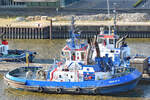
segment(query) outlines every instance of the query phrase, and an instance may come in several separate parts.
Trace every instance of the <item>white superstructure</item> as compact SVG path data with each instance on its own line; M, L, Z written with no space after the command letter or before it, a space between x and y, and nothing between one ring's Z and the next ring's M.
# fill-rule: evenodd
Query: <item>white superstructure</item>
M113 34L108 34L100 33L97 37L97 42L99 47L100 53L100 57L104 57L107 53L110 58L111 56L113 61L117 60L116 59L116 56L118 56L122 59L120 60L128 59L129 56L130 58L130 49L126 43L125 43L124 39L125 39L124 37L119 39L117 35L115 35L112 33ZM95 48L92 56L93 61L94 60L96 56L96 50Z

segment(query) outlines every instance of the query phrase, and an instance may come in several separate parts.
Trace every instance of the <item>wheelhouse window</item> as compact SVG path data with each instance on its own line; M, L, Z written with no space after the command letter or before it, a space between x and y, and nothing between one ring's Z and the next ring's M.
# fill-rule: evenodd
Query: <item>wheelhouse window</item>
M107 43L105 39L103 39L102 43L103 41L103 45L105 45L106 47Z
M5 50L5 46L2 47L2 52L6 51Z
M85 52L81 52L81 60L84 60L85 58Z
M97 42L100 43L102 43L103 39L99 38L98 38Z
M117 39L115 39L115 44L117 41Z
M113 39L109 39L109 44L113 44Z
M65 52L65 55L68 61L70 59L69 52Z
M64 56L65 56L64 52L62 50L61 55Z
M2 47L0 47L0 51L2 54L3 50L2 52Z
M59 78L62 78L61 74L60 76L59 74Z
M87 68L87 71L89 71L89 68Z
M71 60L75 61L76 59L75 60L76 56L74 51L71 56Z

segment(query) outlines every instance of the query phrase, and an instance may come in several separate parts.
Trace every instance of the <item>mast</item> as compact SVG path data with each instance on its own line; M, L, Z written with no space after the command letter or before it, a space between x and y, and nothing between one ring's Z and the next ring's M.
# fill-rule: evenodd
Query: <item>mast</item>
M108 18L110 18L110 11L109 0L107 0L107 8L108 14ZM108 26L109 28L109 36L110 34L110 25Z
M117 3L113 3L114 7L114 11L113 9L114 15L114 31L116 31L116 21L117 23L116 19L117 11L116 12L117 7Z
M71 38L71 47L74 48L75 48L75 40L74 27L74 23L75 21L73 16L72 15L71 28L70 32Z

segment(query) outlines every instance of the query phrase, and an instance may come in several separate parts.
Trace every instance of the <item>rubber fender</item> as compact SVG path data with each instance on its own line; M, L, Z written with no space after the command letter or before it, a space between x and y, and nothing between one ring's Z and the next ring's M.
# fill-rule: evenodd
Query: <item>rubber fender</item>
M39 87L38 90L40 92L44 92L44 88L43 87Z
M78 93L80 93L81 89L82 88L77 88L74 90Z
M93 91L93 94L97 94L98 93L98 89L96 87Z
M58 93L62 93L62 88L57 88L56 91Z

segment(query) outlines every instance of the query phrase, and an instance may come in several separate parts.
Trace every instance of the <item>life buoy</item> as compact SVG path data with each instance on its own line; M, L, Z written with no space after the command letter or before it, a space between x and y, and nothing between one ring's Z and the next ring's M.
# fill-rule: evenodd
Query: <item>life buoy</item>
M58 93L62 93L62 88L57 88L56 91Z
M40 92L44 92L44 88L43 87L39 87L38 90Z
M88 79L91 80L92 78L92 76L89 76Z

